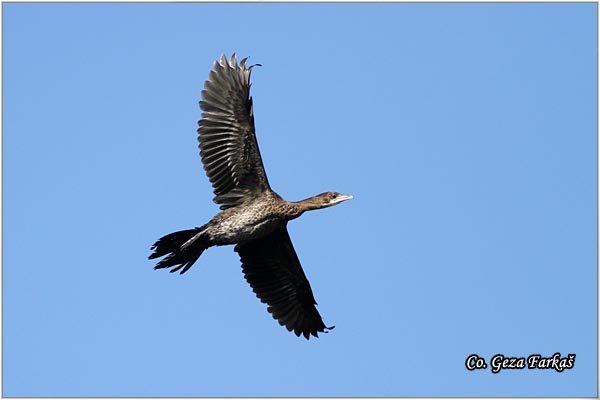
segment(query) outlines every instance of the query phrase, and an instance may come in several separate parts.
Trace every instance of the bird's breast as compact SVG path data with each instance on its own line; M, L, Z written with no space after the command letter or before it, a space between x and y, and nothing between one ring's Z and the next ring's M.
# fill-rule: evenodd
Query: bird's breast
M228 209L219 214L209 222L207 232L212 242L216 245L229 245L260 238L283 226L287 221L286 215L278 210L262 204L253 205Z

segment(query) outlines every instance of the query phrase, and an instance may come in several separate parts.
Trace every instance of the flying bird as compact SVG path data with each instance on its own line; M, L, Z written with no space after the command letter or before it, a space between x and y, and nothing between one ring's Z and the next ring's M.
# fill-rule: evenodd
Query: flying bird
M203 226L168 234L154 243L149 259L165 257L156 264L155 269L171 268L170 272L186 273L206 249L213 246L235 245L234 249L240 256L244 276L258 298L268 306L267 310L279 323L298 336L302 335L307 339L312 335L318 338L318 332L326 332L334 327L326 327L316 307L316 302L310 285L305 275L287 230L287 223L308 211L334 206L353 197L335 192L327 192L296 202L286 201L271 189L264 168L255 134L253 104L250 95L250 76L254 65L246 66L247 57L237 63L235 52L228 61L223 53L219 62L215 61L201 93L202 99L199 104L202 111L198 132L200 155L206 173L212 185L215 196L213 201L220 205L220 212Z

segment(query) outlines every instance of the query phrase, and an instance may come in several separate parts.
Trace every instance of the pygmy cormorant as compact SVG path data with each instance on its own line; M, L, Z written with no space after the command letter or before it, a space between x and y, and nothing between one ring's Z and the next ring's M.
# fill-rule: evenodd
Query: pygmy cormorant
M246 67L246 58L237 63L235 52L229 61L223 54L219 63L215 61L201 94L200 107L202 111L198 132L200 154L205 171L213 187L215 203L219 204L221 211L206 224L198 228L174 232L159 239L152 247L151 259L165 256L154 268L172 268L170 272L185 273L208 247L235 244L234 250L239 253L245 278L259 299L268 305L268 312L290 331L308 338L333 327L326 327L316 307L316 301L287 231L287 222L296 218L308 211L336 205L353 197L335 192L326 192L298 202L288 202L272 190L267 180L255 135L253 108L250 93L250 75L254 65Z

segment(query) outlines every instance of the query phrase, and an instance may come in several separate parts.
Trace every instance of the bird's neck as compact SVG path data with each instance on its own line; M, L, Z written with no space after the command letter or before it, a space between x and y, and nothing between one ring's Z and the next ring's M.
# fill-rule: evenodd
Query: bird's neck
M299 212L299 216L306 211L314 210L319 209L324 207L318 196L313 196L306 199L292 203Z

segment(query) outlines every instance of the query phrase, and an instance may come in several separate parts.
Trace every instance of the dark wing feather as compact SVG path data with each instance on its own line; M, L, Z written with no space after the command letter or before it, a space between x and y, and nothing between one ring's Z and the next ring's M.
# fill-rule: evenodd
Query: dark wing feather
M259 299L268 305L268 312L290 331L294 331L297 336L303 335L308 339L311 334L318 338L318 332L323 332L334 327L326 327L319 313L315 307L316 303L309 283L302 269L300 262L294 249L286 227L285 226L260 239L241 243L235 246L235 250L240 255L245 278Z
M250 75L253 66L246 67L246 58L238 64L234 53L229 62L223 54L219 63L215 62L204 87L200 107L203 111L202 118L199 122L198 137L201 158L215 195L214 201L223 209L243 203L245 199L252 198L270 189L255 136L255 132L252 99L249 95L250 91Z

